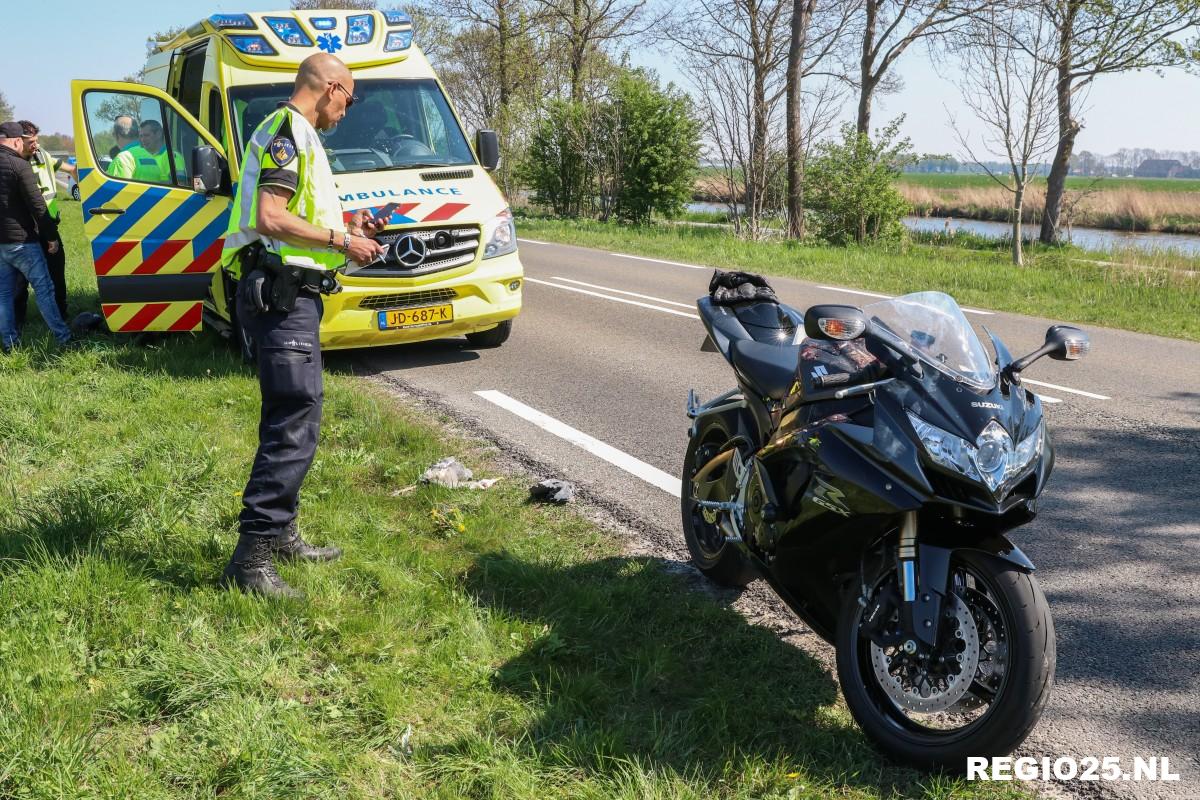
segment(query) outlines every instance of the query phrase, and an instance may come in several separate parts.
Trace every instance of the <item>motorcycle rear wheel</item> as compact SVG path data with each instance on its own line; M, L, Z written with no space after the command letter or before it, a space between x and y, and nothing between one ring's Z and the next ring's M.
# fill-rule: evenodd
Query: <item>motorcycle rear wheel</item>
M759 576L757 571L735 544L726 540L718 525L705 519L703 512L696 506L691 478L714 456L723 448L729 437L720 425L714 423L691 440L686 451L682 474L681 501L684 538L695 565L708 578L721 586L737 588L745 587ZM719 470L730 468L724 465ZM720 498L726 501L734 498Z
M865 733L882 751L902 762L927 769L963 772L969 756L991 757L1008 755L1024 741L1038 720L1051 692L1056 662L1055 634L1047 601L1034 576L1006 561L980 552L956 551L951 562L951 574L955 576L955 593L963 602L954 604L972 615L966 640L975 642L979 650L965 661L971 665L971 691L946 712L931 714L914 711L911 706L923 701L919 695L905 705L881 680L873 656L878 659L883 652L859 631L863 612L856 591L847 592L838 626L836 641L838 677L850 711ZM888 671L892 670L893 655L887 655Z

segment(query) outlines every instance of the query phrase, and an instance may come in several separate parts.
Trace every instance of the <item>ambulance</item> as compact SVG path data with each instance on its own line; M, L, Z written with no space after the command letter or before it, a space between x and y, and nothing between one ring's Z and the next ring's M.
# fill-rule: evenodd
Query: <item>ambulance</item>
M341 279L343 292L326 297L320 342L329 349L384 345L463 335L477 347L503 344L521 307L523 276L511 210L490 174L500 162L496 133L478 130L472 146L434 70L413 39L412 19L402 11L312 11L213 14L168 41L150 43L144 83L81 80L71 82L81 204L104 316L113 332L196 331L207 325L227 336L236 333L235 283L218 265L242 154L258 122L289 97L298 63L315 52L333 53L353 69L357 100L337 128L322 134L346 219L363 208L387 222L379 240L387 246L387 256L366 265L350 265ZM158 154L127 179L108 174L121 151Z

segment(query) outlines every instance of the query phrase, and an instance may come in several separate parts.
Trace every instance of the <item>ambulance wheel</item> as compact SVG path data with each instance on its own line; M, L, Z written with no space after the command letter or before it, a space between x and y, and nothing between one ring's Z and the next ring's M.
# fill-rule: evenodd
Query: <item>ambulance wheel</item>
M471 345L478 348L488 348L499 347L509 338L512 328L512 319L503 321L494 328L484 331L466 334L466 338Z
M77 183L72 186L70 193L73 200L77 202L80 201L81 197L80 189Z

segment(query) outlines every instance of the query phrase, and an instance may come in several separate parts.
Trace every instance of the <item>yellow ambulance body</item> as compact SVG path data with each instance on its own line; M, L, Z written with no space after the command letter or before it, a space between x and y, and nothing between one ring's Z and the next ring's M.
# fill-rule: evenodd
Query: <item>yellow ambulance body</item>
M220 253L245 144L256 125L290 95L296 68L308 54L331 51L353 70L358 101L337 128L323 135L345 217L363 208L389 217L380 241L389 246L385 260L346 270L341 294L326 297L320 338L325 348L373 346L462 335L482 346L504 342L521 307L523 272L508 204L488 172L498 161L495 133L480 130L472 147L429 62L412 41L412 22L403 12L314 10L212 15L167 42L152 43L143 83L79 80L72 83L81 202L104 315L114 332L196 331L205 323L228 335L234 330L233 280L219 269ZM116 133L132 124L140 135L134 142L116 139ZM139 161L133 179L116 166L121 159ZM220 181L212 180L212 162L228 172Z

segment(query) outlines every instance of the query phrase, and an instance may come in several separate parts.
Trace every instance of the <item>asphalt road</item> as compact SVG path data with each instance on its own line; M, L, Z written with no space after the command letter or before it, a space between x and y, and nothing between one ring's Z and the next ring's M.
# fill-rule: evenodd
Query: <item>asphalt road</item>
M1135 757L1167 756L1180 782L1089 784L1078 790L1129 797L1200 797L1200 458L1200 345L1091 326L1092 356L1075 364L1044 359L1025 373L1045 399L1058 462L1036 521L1012 536L1035 562L1053 611L1058 637L1058 681L1048 708L1023 752L1035 756L1118 756L1129 770ZM706 292L710 269L522 239L521 252L526 271L525 305L509 342L497 350L471 351L461 339L359 352L355 365L398 386L417 391L539 462L548 473L574 481L643 532L642 546L669 559L687 560L679 530L677 482L686 443L685 396L690 387L707 399L733 386L732 372L719 354L700 351L704 333L693 303ZM967 319L996 331L1017 356L1040 345L1049 320L1008 314L971 312ZM801 308L818 302L867 303L874 298L838 289L836 274L823 286L772 278L781 300ZM780 630L791 626L798 644L828 660L829 647L791 619L780 603L768 604Z

